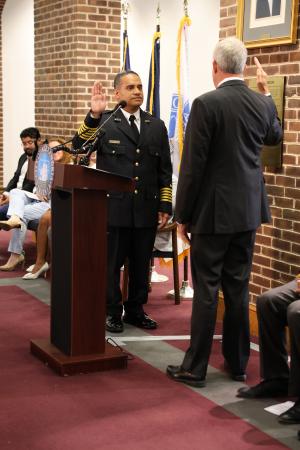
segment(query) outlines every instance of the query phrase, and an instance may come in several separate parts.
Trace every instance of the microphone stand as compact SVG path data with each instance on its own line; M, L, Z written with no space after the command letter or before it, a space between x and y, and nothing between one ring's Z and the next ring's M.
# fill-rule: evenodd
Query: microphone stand
M96 146L99 140L105 133L105 131L101 128L102 129L99 128L96 135L95 139L91 142L86 145L81 147L80 151L86 152L85 156L81 157L79 161L79 165L89 166L90 158L92 154L96 149Z

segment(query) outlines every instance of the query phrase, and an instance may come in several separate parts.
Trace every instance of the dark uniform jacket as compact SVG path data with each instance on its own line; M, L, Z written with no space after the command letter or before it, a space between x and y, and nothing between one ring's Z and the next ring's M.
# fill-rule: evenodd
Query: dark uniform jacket
M176 200L176 220L181 223L189 223L191 232L196 233L233 233L254 230L262 223L270 221L270 215L261 166L260 155L263 144L276 145L282 138L282 132L273 99L253 91L241 80L232 80L223 83L220 87L195 99L193 103L187 127Z
M97 143L97 168L132 178L135 182L135 189L133 193L109 192L108 225L116 227L152 227L157 225L158 210L172 215L172 169L167 131L164 122L141 110L141 125L139 143L135 140L133 132L123 113L119 111L104 126L105 133ZM77 150L94 132L98 125L106 120L111 111L105 111L99 120L94 119L88 114L73 140L73 145Z
M13 177L9 182L7 186L4 190L4 191L8 192L13 189L17 187L17 185L21 172L23 166L27 159L27 156L24 152L20 157L18 163L18 165ZM34 182L27 179L26 175L23 181L22 188L22 189L27 191L32 192L34 187Z

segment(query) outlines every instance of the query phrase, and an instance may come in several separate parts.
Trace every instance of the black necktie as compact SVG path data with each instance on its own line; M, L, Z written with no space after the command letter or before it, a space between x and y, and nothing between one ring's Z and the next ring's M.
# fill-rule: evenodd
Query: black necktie
M139 137L140 137L139 131L136 124L135 123L136 117L134 115L130 115L129 119L132 130L136 141L137 142L139 141Z

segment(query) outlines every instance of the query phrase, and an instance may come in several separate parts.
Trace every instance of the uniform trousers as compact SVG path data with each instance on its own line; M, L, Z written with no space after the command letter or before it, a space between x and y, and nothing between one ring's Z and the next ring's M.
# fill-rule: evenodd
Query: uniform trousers
M282 286L272 289L257 298L257 314L259 326L260 359L261 375L263 379L269 379L280 378L289 380L289 394L292 396L300 396L300 298L296 291L296 279ZM291 357L290 368L288 362L288 354L286 344L286 329L287 325L290 333L290 345Z
M124 264L126 259L128 259L129 269L129 275L128 298L124 305L124 309L126 313L134 315L143 315L143 304L147 303L149 284L149 268L156 232L156 227L138 228L108 227L108 235L107 294L107 313L108 315L121 317L123 310L122 299L122 295L120 287L120 269Z
M225 309L223 321L223 329L222 352L232 374L244 374L250 351L249 310L248 285L250 276L255 238L255 230L232 234L192 234L191 241L191 263L194 293L191 322L191 337L190 346L185 355L182 365L183 369L189 371L203 379L205 378L215 329L219 287L223 290Z
M35 219L39 219L50 207L50 202L42 202L31 198L27 196L25 191L18 189L14 189L10 191L10 200L8 209L7 216L17 215L22 221L22 226L19 228L14 228L12 231L12 235L11 239L9 243L8 251L12 253L21 254L23 250L23 243L25 239L27 228L28 222Z

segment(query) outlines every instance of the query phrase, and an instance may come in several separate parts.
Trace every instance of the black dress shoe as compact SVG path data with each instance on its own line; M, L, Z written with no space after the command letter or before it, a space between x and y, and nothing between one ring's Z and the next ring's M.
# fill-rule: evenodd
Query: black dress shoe
M226 360L224 363L224 367L225 371L229 373L232 380L241 382L245 382L247 378L247 375L244 373L236 373L231 370Z
M300 398L299 400L295 402L294 406L289 409L285 412L280 415L279 414L278 420L280 423L287 424L296 424L300 423Z
M123 332L124 327L121 318L118 316L107 316L106 321L106 330L111 332L118 333Z
M271 380L265 380L258 384L254 386L250 387L243 387L238 390L237 397L244 398L260 398L275 397L288 396L288 381L284 379L273 379Z
M152 319L146 314L136 315L125 313L123 320L124 322L135 326L140 328L149 329L156 329L157 327L157 322Z
M175 381L181 382L194 387L203 387L206 385L205 380L195 375L190 372L184 370L181 366L177 366L169 365L167 368L166 372L169 377Z
M231 376L232 380L240 382L245 382L247 378L247 376L244 372L243 374L231 374Z

